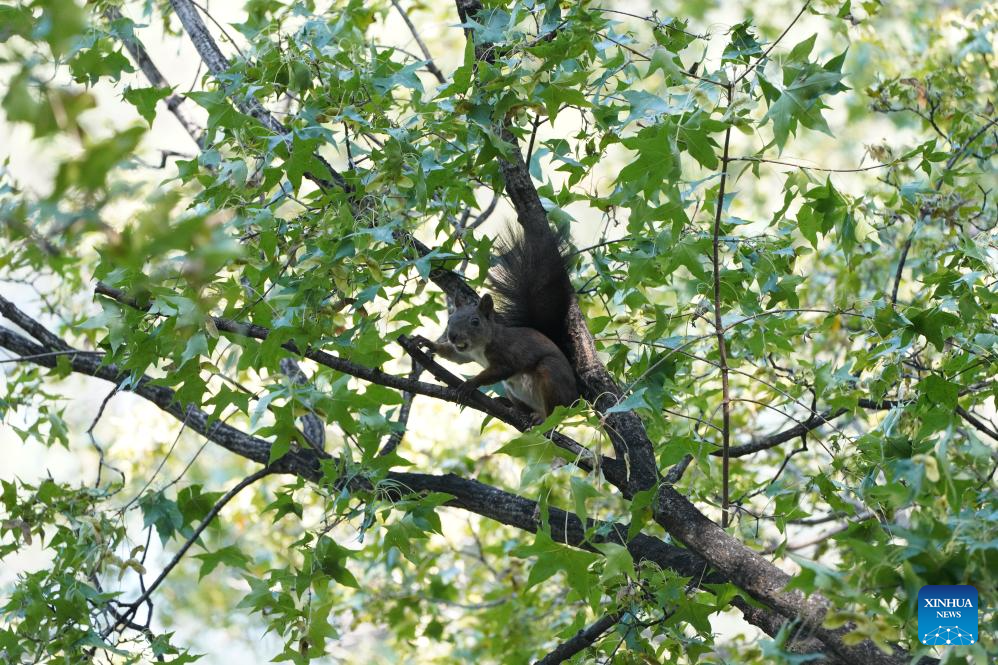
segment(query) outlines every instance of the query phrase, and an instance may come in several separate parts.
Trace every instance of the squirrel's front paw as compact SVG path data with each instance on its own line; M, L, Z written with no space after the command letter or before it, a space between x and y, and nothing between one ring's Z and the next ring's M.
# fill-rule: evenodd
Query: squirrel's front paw
M418 347L425 348L431 348L432 344L428 339L421 335L413 335L409 337L409 341Z
M428 356L433 357L436 351L436 348L433 342L421 335L414 335L409 338L409 341L414 344L417 348L424 349Z

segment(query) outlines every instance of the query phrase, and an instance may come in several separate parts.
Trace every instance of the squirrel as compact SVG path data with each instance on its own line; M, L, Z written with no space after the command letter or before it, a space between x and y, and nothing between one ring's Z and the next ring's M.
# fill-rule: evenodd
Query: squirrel
M568 254L566 238L547 227L544 231L527 236L509 231L496 244L497 264L489 273L489 281L496 298L486 293L477 304L467 299L448 300L448 322L444 334L434 342L420 336L413 338L416 343L449 360L460 363L475 361L485 369L465 382L458 388L465 399L480 387L502 381L507 396L515 407L528 411L534 424L542 423L558 405L570 406L579 396L574 371L568 359L568 332L567 317L574 293L567 269Z

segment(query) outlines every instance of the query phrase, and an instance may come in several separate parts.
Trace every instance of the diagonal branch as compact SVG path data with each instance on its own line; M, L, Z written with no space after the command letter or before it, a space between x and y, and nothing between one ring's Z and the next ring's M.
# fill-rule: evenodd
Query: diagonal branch
M420 36L408 13L400 4L398 0L390 0L393 6L399 14L409 30L421 51L426 61L426 68L442 85L446 80L442 72L436 65L428 48Z
M292 353L342 373L373 383L400 390L412 392L456 403L470 405L498 418L509 417L505 409L483 394L475 395L467 402L461 400L456 391L446 387L413 380L361 365L321 350L309 348L301 350L292 340L281 344L282 348ZM267 340L271 333L270 329L255 324L236 321L215 316L208 317L218 331L262 341ZM99 282L94 293L106 296L118 302L143 311L150 307L137 301L118 289Z
M133 35L129 37L120 37L121 41L150 84L157 88L172 90L171 86L151 58L143 43ZM190 118L182 107L185 98L171 93L164 101L168 109L175 117L199 148L203 149L205 141L203 131L194 120ZM109 6L104 13L105 18L112 23L125 19L117 7Z
M230 64L207 29L194 4L189 0L170 0L170 3L199 54L211 73L218 79L228 70ZM225 92L243 113L258 119L262 124L289 144L292 139L290 131L268 111L252 96L236 98L229 91ZM477 299L477 295L460 276L448 269L434 267L428 277L449 295L473 299ZM332 182L308 171L303 175L323 189L328 190L336 186L350 196L352 206L358 208L362 203L355 199L355 190L343 175L334 169L320 153L314 153L314 158L329 172ZM420 257L430 256L433 250L404 230L397 230L392 234L396 240L413 249Z
M205 516L193 533L177 551L158 576L143 592L135 601L123 604L129 608L118 618L117 622L106 630L105 637L132 620L141 605L151 598L152 594L180 562L185 554L198 540L204 531L225 506L241 491L258 480L270 474L272 469L265 467L243 479L222 496Z
M571 638L560 644L541 659L536 661L535 665L554 665L564 662L593 644L607 631L621 620L623 612L614 612L605 615L593 623L579 631Z
M852 626L831 630L821 627L830 605L824 597L816 593L807 597L798 590L788 591L784 590L792 578L768 560L748 548L704 515L685 497L669 486L663 485L659 490L654 509L656 521L672 535L706 560L719 572L760 602L764 603L788 619L797 619L836 656L846 662L862 665L900 665L908 663L910 659L906 651L897 646L891 655L882 652L870 639L851 646L844 639Z
M812 415L806 420L784 430L728 449L728 457L733 458L741 457L772 448L786 442L797 438L847 413L848 409L841 409ZM723 451L711 451L711 455L720 456Z
M810 5L811 0L806 0L798 13L782 32L757 59L754 60L745 71L740 74L732 83L733 86L738 83L751 73L758 65L764 61L776 46L780 43L790 30L799 20Z
M588 649L607 631L614 627L624 615L623 612L613 612L604 615L575 634L554 648L533 665L554 665L564 662L584 649Z
M189 0L170 0L170 3L198 53L216 79L230 68L230 63L212 37L194 4ZM260 102L250 95L232 100L242 112L256 119L268 129L278 135L290 146L292 139L289 130L268 111ZM322 164L332 178L331 182L314 173L305 173L307 177L322 188L327 190L337 187L349 193L353 189L344 176L337 171L320 155L316 154L315 158Z
M994 440L998 442L998 430L988 427L985 423L972 413L960 406L957 406L956 413L963 419L979 431L985 434Z

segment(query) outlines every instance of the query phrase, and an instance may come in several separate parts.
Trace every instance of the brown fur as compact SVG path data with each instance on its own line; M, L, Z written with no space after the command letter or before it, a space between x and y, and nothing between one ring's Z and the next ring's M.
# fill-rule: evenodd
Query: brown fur
M458 305L452 309L445 334L434 343L421 337L416 340L443 357L456 362L476 361L484 367L480 373L465 382L461 389L469 393L483 386L503 381L508 395L515 405L528 408L536 422L542 421L559 405L571 405L578 396L574 372L567 358L554 342L542 333L532 328L507 326L496 319L491 296L486 295L477 306L468 304Z

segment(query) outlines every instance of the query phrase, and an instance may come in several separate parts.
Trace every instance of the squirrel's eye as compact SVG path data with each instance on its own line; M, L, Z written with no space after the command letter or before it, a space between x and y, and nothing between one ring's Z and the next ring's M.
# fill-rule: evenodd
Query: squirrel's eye
M479 319L475 318L477 319L472 319L471 324L476 327L480 325L480 323Z

